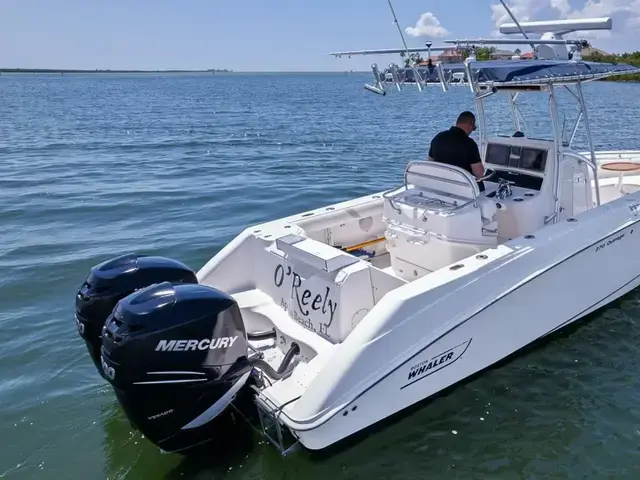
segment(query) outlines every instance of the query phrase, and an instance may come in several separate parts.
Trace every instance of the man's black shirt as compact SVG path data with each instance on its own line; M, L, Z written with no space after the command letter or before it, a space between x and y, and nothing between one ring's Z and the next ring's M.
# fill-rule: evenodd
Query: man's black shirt
M481 163L481 159L478 147L475 141L471 138L459 127L454 126L447 130L443 131L437 134L433 139L431 143L428 155L435 161L459 167L467 171L473 176L471 165L477 163ZM484 186L483 182L478 182L479 191L484 191Z

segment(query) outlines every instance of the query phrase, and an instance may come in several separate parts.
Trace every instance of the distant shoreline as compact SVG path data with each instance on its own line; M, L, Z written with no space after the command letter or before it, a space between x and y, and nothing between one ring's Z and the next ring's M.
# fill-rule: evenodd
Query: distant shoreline
M4 74L27 74L34 75L38 74L53 75L76 74L87 74L110 75L133 74L141 75L150 74L206 74L210 75L219 74L271 75L288 74L304 75L305 74L315 75L319 74L332 75L338 74L343 75L360 75L370 73L370 71L348 70L304 71L238 71L222 69L196 70L182 70L178 69L156 70L95 69L97 70L81 69L54 69L36 68L32 69L24 68L0 68L0 76ZM630 75L618 75L598 80L600 81L630 83L640 83L640 74L632 74Z
M164 73L233 73L232 70L219 69L199 70L181 70L175 69L171 70L139 70L99 69L92 70L84 69L38 69L16 68L0 68L0 73L11 73L54 74L79 73L82 74L126 74L137 73L141 74Z
M110 70L106 69L98 70L68 69L42 69L10 68L0 68L0 76L4 74L25 74L34 75L38 74L53 75L76 74L94 74L98 75L123 74L205 74L212 75L217 74L228 75L232 74L237 75L261 75L298 74L302 75L307 74L313 75L322 74L339 74L343 75L354 74L371 74L370 70L356 71L358 70L330 70L308 71L301 70L283 71L245 71L223 70L115 70Z

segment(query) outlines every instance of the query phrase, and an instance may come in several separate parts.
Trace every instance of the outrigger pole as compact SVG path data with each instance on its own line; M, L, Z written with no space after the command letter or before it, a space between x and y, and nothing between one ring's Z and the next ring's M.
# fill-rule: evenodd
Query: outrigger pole
M409 62L409 66L413 71L415 75L419 78L420 74L416 68L416 62L411 59L411 53L416 53L427 52L429 59L431 56L431 51L443 51L451 47L433 47L431 42L426 42L426 48L409 48L407 44L396 16L391 0L387 0L395 24L397 28L403 44L404 49L389 49L367 50L340 52L333 52L329 54L338 58L345 55L350 57L354 55L391 54L401 54L406 55ZM376 82L375 87L366 83L364 88L377 94L385 95L384 85L377 64L373 64L372 68ZM389 69L398 90L401 91L401 84L398 79L397 65L390 63ZM416 82L418 88L421 92L423 90L421 82Z
M515 23L502 25L499 31L504 34L521 33L525 39L487 39L483 38L447 40L443 42L449 46L432 46L432 42L427 42L424 47L408 47L395 13L391 0L387 0L404 48L374 49L334 52L328 54L338 58L346 56L402 54L409 56L409 66L399 70L398 65L391 63L382 76L376 63L371 65L375 80L375 85L365 84L364 89L386 96L385 83L393 82L401 92L401 85L407 81L415 83L420 92L427 83L410 57L410 53L428 52L429 58L432 51L442 51L452 48L470 50L471 54L465 63L476 60L475 53L478 47L486 45L531 45L535 59L554 60L581 60L581 50L589 44L585 39L563 39L562 35L581 30L612 30L612 21L610 17L603 18L529 22L519 23L504 1L499 0ZM447 92L450 79L446 80L441 61L435 62L438 80L430 83L440 84L443 90ZM542 38L536 40L528 38L527 33L540 33ZM407 73L413 73L413 81L407 77ZM400 74L405 75L401 81ZM464 82L453 82L460 84Z

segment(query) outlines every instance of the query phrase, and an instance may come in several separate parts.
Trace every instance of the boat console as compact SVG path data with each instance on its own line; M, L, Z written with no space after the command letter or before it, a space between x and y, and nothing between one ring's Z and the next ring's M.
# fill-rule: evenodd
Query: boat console
M496 172L493 181L497 183L499 179L503 179L523 189L540 191L547 167L547 160L553 148L553 141L533 139L523 137L512 137L495 137L488 140L484 155L485 167Z
M528 138L522 136L504 137L500 136L488 139L484 155L484 163L488 173L485 177L486 197L496 199L501 207L496 214L498 225L498 236L504 241L533 232L544 226L546 217L552 214L554 208L553 189L553 175L555 174L554 149L554 141Z
M405 171L405 186L385 194L383 220L386 224L385 236L394 274L406 280L415 279L510 239L532 233L544 226L554 209L553 180L555 166L552 141L532 139L522 136L489 138L485 152L485 192L479 192L478 181L468 172L458 167L430 161L410 162Z

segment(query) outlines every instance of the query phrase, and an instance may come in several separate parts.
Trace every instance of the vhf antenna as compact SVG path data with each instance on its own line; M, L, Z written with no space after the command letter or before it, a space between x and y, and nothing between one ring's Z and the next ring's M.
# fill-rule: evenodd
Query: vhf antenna
M391 0L388 0L388 2L393 18L398 30L404 46L406 53L407 57L410 58L409 55L408 47L401 29L391 2Z
M423 89L420 75L415 66L415 62L412 59L409 52L408 47L396 16L394 9L390 0L388 2L393 18L399 33L405 49L405 53L413 71L415 76L416 84L420 92ZM430 51L430 45L429 47L429 53Z
M506 4L504 0L500 0L501 4L502 4L509 15L526 40L529 40L529 38L511 11ZM535 43L530 43L532 49L535 54L536 48L534 44Z

